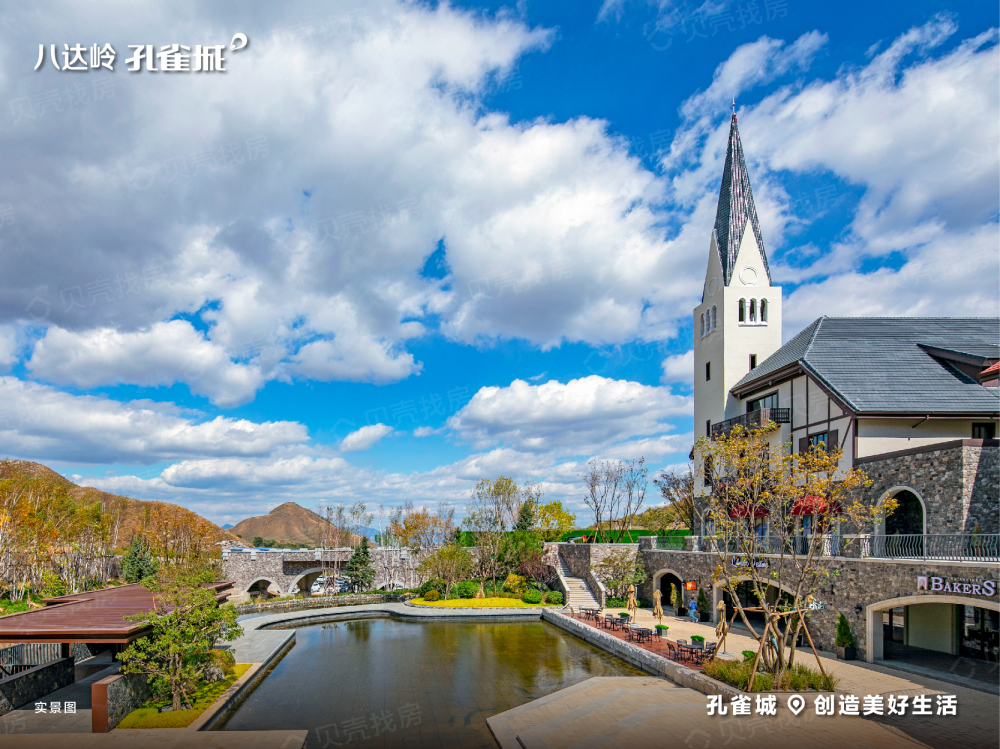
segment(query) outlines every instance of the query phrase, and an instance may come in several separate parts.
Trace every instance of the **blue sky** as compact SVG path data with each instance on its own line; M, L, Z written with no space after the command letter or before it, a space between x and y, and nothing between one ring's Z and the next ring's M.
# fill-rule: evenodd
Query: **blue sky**
M0 14L0 82L7 105L0 145L7 169L0 181L0 451L12 458L40 461L80 482L132 496L178 502L224 524L292 500L309 507L340 501L452 503L461 511L476 479L501 475L534 482L584 516L580 476L588 459L645 457L654 471L683 467L691 442L691 311L701 292L733 97L774 281L784 287L784 339L820 315L997 315L1000 110L996 8L980 3L817 4L785 1L684 3L650 0L435 4L375 0L371 2L148 7L138 13L54 3ZM224 44L239 30L251 39L246 50L226 53L227 73L128 72L129 44ZM59 71L48 60L35 72L39 44L112 44L115 70Z

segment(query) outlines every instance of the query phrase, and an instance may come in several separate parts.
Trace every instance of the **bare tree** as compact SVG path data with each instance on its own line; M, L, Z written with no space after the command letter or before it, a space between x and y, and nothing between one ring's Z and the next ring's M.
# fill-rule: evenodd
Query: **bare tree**
M648 470L645 466L644 456L636 460L631 460L620 463L616 470L620 476L619 482L621 486L618 519L616 524L614 518L610 518L610 522L617 525L617 533L616 542L621 542L622 538L626 537L632 526L633 519L640 511L645 498L648 485Z

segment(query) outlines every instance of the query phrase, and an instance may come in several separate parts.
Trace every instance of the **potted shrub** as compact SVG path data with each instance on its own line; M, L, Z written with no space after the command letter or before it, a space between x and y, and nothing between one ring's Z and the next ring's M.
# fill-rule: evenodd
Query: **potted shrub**
M665 637L670 626L661 624L656 624L654 627L656 636L660 638Z
M854 637L850 629L850 625L843 613L839 611L837 620L835 645L838 659L845 660L856 660L856 645Z
M699 649L704 649L705 637L698 635L691 636L691 641L692 647Z
M684 616L687 612L686 608L684 605L684 600L680 593L679 588L675 585L671 585L671 590L670 601L676 616Z
M697 603L699 622L706 623L711 621L711 614L707 597L703 588L699 588L697 599Z

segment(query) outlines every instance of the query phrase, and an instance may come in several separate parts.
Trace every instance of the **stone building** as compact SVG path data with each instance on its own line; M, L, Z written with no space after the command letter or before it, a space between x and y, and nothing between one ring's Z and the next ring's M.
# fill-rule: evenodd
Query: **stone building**
M1000 477L997 432L1000 392L996 373L1000 354L1000 321L996 318L818 318L782 346L782 288L773 285L734 114L701 304L694 311L694 437L716 439L738 425L778 424L771 447L797 452L834 445L842 449L841 468L862 468L873 481L867 497L876 504L893 497L898 508L848 551L835 529L825 529L822 564L833 574L816 594L810 619L812 632L822 648L833 649L837 612L843 612L850 622L862 658L948 670L958 663L997 662L1000 609L997 593L1000 562ZM640 593L649 599L658 588L668 602L671 584L688 589L687 600L704 588L717 618L716 605L725 597L712 575L720 563L730 564L710 547L703 528L697 528L684 549L660 548L658 539L644 539L638 553L649 576ZM713 490L701 466L695 466L696 493L708 496ZM765 553L752 564L767 567L793 563ZM748 519L763 539L769 535L768 517ZM817 531L806 516L796 519L797 532L810 536Z

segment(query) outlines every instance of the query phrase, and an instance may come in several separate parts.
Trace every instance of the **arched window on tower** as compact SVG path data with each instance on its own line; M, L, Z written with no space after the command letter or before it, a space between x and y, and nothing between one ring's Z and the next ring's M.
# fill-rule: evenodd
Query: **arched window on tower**
M738 305L738 320L741 324L746 321L746 303L745 299L740 299Z
M760 299L760 319L763 324L767 322L767 299Z
M711 330L715 330L717 321L717 308L714 304L711 310Z
M700 337L705 337L705 315L703 312L700 316Z
M757 321L756 299L751 299L749 306L749 321L752 323Z

